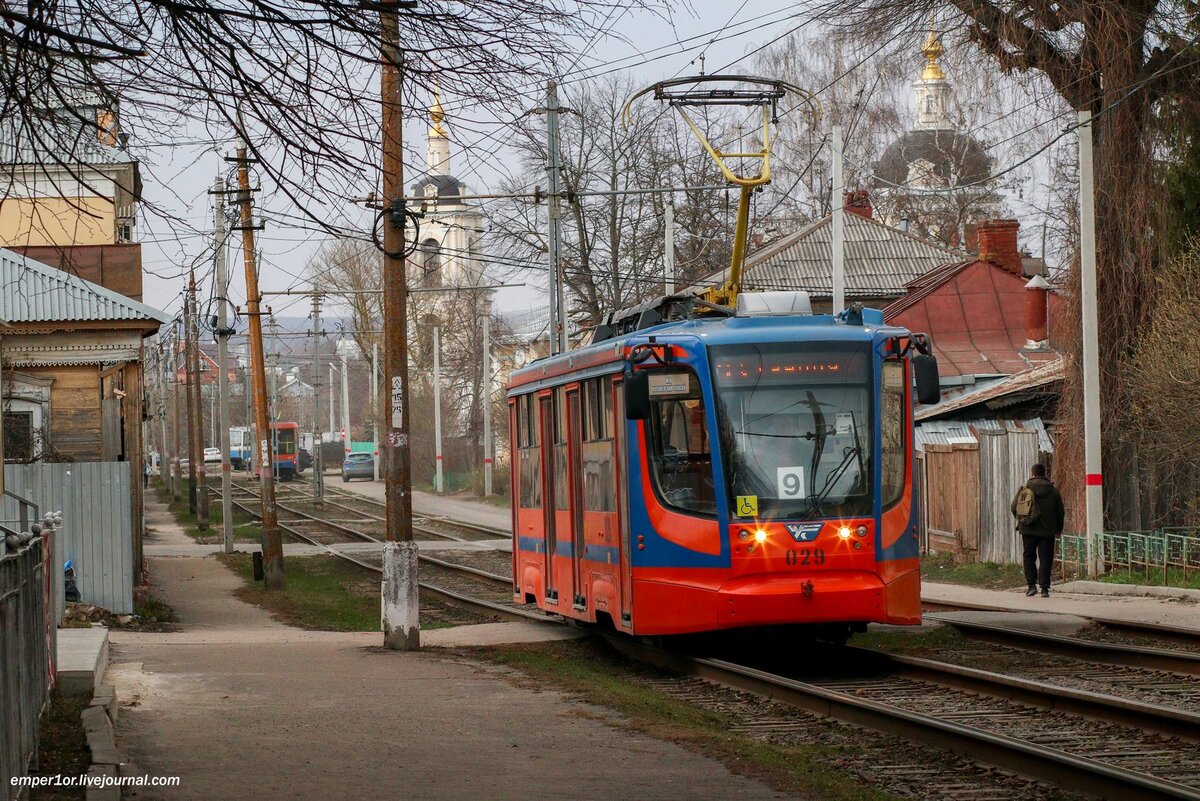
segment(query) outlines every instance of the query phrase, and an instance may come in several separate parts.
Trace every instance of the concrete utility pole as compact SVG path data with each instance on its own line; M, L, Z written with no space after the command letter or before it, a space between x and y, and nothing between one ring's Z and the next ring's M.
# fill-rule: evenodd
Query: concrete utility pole
M378 395L378 342L372 341L371 370L371 391L372 427L373 481L378 482L379 478L380 448L379 436L380 426Z
M342 418L345 432L344 453L349 454L352 450L352 437L350 421L350 412L348 372L347 360L343 352L341 356L341 386Z
M1101 440L1101 410L1098 332L1093 135L1090 110L1078 111L1078 130L1080 177L1080 234L1082 318L1081 322L1084 394L1086 553L1089 575L1099 575L1103 569L1099 555L1100 538L1104 530L1103 486Z
M177 376L179 367L180 346L179 324L177 321L172 338L171 381L173 456L173 472L175 477L173 483L173 497L176 502L180 501L182 497L182 473L180 465L181 454L180 431L180 401L179 384Z
M433 391L435 442L435 491L440 494L444 491L442 434L440 400L441 395L440 388L441 378L440 355L440 324L433 327Z
M168 349L164 340L161 336L158 349L159 353L159 410L160 434L159 475L168 491L173 493L173 479L170 474L169 463L170 446L167 433L168 406L167 401L167 357Z
M401 79L397 7L414 7L414 2L384 2L380 8L381 34L382 175L384 260L383 283L386 381L391 407L386 443L387 466L385 491L388 541L383 552L382 619L386 647L398 650L419 650L419 595L417 549L413 540L412 521L410 427L408 392L407 292L404 258L403 154L401 106Z
M190 324L190 371L191 376L190 393L194 415L189 422L192 433L192 451L191 462L194 466L197 524L198 530L205 531L209 528L209 509L204 458L204 443L203 406L201 392L201 366L199 342L198 311L198 302L193 269L190 280L191 311Z
M196 446L198 425L197 420L198 411L195 397L191 389L196 376L192 360L193 337L192 314L192 300L195 288L194 273L192 271L184 298L184 396L187 419L188 487L188 500L189 512L198 516L197 495L197 459Z
M670 295L675 293L675 255L674 236L675 230L673 197L669 196L664 206L664 229L665 233L664 250L664 294Z
M845 268L844 264L845 224L843 161L844 142L842 128L838 126L832 126L832 186L831 209L832 267L832 311L836 315L845 309Z
M320 345L321 335L320 310L322 295L315 291L312 296L313 312L313 353L312 376L314 397L313 452L313 486L314 502L318 504L323 503L324 490L323 481L322 441L320 399L321 399L320 384L321 371L320 366Z
M225 185L222 176L217 176L214 185L214 218L216 247L215 268L216 272L218 313L217 326L218 353L219 437L221 453L222 521L223 548L226 553L232 553L234 548L234 531L232 497L232 469L230 455L229 382L227 373L229 328L228 311L228 278L226 262L225 198Z
M335 416L337 408L335 401L335 381L334 377L336 369L332 363L329 366L329 429L332 434L338 432L337 422Z
M241 212L240 226L243 248L254 399L256 441L254 458L258 469L262 506L261 540L266 588L279 590L285 587L284 560L275 497L270 424L267 405L266 371L254 237L254 227L247 150L243 143L237 150L237 163Z
M490 497L493 493L493 451L491 417L491 372L492 374L490 351L490 314L484 314L481 319L482 331L482 363L481 399L483 424L484 497Z
M568 350L568 337L563 296L561 255L562 251L561 208L561 180L559 123L558 116L560 109L555 81L548 81L547 86L546 102L548 159L547 164L548 196L548 264L550 315L549 329L551 354Z

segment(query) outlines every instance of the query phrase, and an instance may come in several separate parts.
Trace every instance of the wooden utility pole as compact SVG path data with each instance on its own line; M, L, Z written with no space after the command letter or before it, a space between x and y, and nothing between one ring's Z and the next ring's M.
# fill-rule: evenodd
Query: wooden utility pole
M190 378L189 391L190 407L195 411L189 421L189 429L192 433L190 464L194 470L195 482L195 498L198 529L203 531L209 529L209 511L204 458L204 409L201 393L201 365L199 344L198 307L194 270L190 274L190 284L189 288L191 312L189 326L190 337L189 356L189 368Z
M401 77L397 7L413 7L416 3L384 1L380 9L381 39L382 172L384 269L383 274L385 380L390 404L384 445L386 457L385 491L387 525L382 592L382 615L386 647L398 650L419 649L419 605L416 546L413 541L412 520L410 431L408 392L407 293L404 257L404 189L402 156Z
M186 409L187 428L188 476L188 509L193 514L198 514L197 497L197 464L196 439L198 427L195 398L192 392L192 383L195 377L191 358L193 330L191 319L192 312L191 301L195 285L193 272L189 279L188 289L185 293L183 322L184 332L184 350L183 354L184 374L184 397Z
M273 476L272 439L267 403L266 369L260 310L260 297L256 263L253 216L248 166L247 146L238 146L236 159L239 185L240 218L244 261L254 402L255 452L253 456L259 477L262 509L261 542L264 566L265 585L267 589L283 589L285 584L283 553L280 530L278 525Z

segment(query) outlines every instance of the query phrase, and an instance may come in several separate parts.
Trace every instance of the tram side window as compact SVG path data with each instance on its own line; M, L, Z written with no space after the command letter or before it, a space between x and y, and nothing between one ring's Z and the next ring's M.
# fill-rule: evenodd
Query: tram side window
M582 446L582 465L584 484L584 507L586 511L603 512L612 512L616 510L613 430L612 383L611 376L587 381L585 417L590 423L585 427L587 439Z
M882 480L881 484L883 507L889 507L901 498L904 490L907 464L905 435L905 395L904 364L899 361L888 361L883 364L882 374L881 433L882 468Z
M542 504L541 454L538 448L536 399L532 394L517 397L517 429L520 488L520 507L525 508L540 508Z
M649 455L655 486L666 505L688 512L711 515L716 513L715 491L712 473L711 454L703 400L696 375L689 373L673 374L671 381L664 373L656 390L652 382Z
M567 402L565 388L559 387L553 391L554 433L552 448L555 510L570 510L570 490L568 466L569 462L567 416Z

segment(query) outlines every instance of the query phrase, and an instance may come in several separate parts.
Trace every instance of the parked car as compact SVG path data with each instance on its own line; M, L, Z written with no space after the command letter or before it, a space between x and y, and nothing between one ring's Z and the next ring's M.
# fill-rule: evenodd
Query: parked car
M349 482L351 478L365 478L369 480L374 480L374 456L370 453L347 453L342 466L342 482Z
M220 463L222 460L222 456L220 448L210 447L204 449L204 456L203 460L205 464L212 463Z

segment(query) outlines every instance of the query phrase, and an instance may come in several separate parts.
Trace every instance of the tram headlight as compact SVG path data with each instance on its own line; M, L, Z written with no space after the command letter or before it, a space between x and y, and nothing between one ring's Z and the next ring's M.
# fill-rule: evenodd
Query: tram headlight
M754 537L756 542L760 544L765 543L768 535L766 530L762 529L757 529L754 533Z
M850 538L852 534L851 529L847 526L843 526L838 529L838 535L842 540L846 540Z

